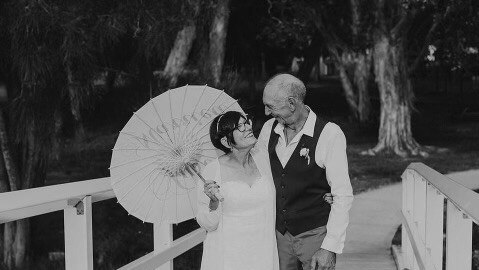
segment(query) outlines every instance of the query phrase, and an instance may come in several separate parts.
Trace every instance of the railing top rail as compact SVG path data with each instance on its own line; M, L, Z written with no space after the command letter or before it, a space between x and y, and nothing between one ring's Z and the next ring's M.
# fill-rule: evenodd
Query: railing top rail
M35 188L3 193L0 193L0 224L11 221L64 209L67 207L67 200L76 198L81 199L88 195L92 196L92 202L108 199L115 197L111 187L109 178L99 178L90 180L76 182Z
M118 269L119 270L133 270L150 269L154 269L175 258L202 242L203 242L206 236L206 232L203 228L199 228L194 231L175 240L171 245L171 246L163 251L157 253L154 251Z
M422 163L412 163L407 168L405 172L406 174L407 170L412 170L416 172L437 189L466 214L477 224L479 224L479 195L470 189L440 173Z

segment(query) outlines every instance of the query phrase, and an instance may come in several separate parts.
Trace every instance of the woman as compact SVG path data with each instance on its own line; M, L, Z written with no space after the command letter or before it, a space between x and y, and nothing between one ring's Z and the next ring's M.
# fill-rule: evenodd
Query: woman
M197 223L208 231L204 244L201 270L245 270L279 270L275 231L275 192L274 185L269 167L269 160L267 154L255 147L256 139L253 134L250 120L239 112L229 111L216 117L211 124L210 131L211 140L214 146L226 153L207 165L203 172L205 179L214 180L204 185L204 193L199 188L198 201ZM219 187L224 199L221 203L215 195Z
M199 225L208 231L203 247L202 270L275 270L279 269L275 230L275 189L269 163L269 158L266 147L255 147L256 139L253 134L250 120L239 112L229 111L216 117L213 121L210 128L210 135L213 145L226 153L207 165L203 172L204 178L212 181L204 185L204 190L198 189L198 209L196 218ZM221 203L216 195L219 189L224 199ZM332 197L327 193L326 201L332 203Z

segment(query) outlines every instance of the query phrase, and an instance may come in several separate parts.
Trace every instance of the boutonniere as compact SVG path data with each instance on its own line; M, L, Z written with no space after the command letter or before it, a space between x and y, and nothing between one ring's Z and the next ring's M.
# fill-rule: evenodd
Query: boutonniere
M300 156L305 158L306 160L307 158L307 164L309 165L310 163L309 148L302 148L300 151Z

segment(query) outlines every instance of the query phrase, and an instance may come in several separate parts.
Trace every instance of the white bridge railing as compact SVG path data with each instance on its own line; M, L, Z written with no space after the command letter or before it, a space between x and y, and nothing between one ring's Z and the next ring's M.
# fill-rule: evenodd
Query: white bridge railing
M64 214L65 256L65 264L66 270L93 270L92 210L92 203L104 200L116 198L111 188L109 178L98 179L76 182L4 193L0 193L0 224L39 215L62 210ZM172 224L154 224L154 251L120 268L122 270L140 269L145 270L151 269L168 270L173 270L173 259L188 250L202 242L206 234L203 229L199 229L173 241Z
M411 163L404 172L402 176L403 190L402 211L403 215L402 232L402 250L404 267L408 269L430 269L439 270L443 269L443 259L447 270L471 270L472 258L472 222L479 224L479 194L478 194L421 163ZM443 258L444 244L446 257Z

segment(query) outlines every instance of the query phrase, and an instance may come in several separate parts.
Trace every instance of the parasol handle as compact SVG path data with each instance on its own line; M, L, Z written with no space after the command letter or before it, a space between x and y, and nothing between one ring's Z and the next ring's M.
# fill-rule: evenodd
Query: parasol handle
M207 183L206 179L204 179L204 177L193 168L191 167L193 166L188 165L188 168L194 172L202 181L203 183ZM214 193L214 195L220 202L224 201L224 197L220 194L219 189L218 191Z

